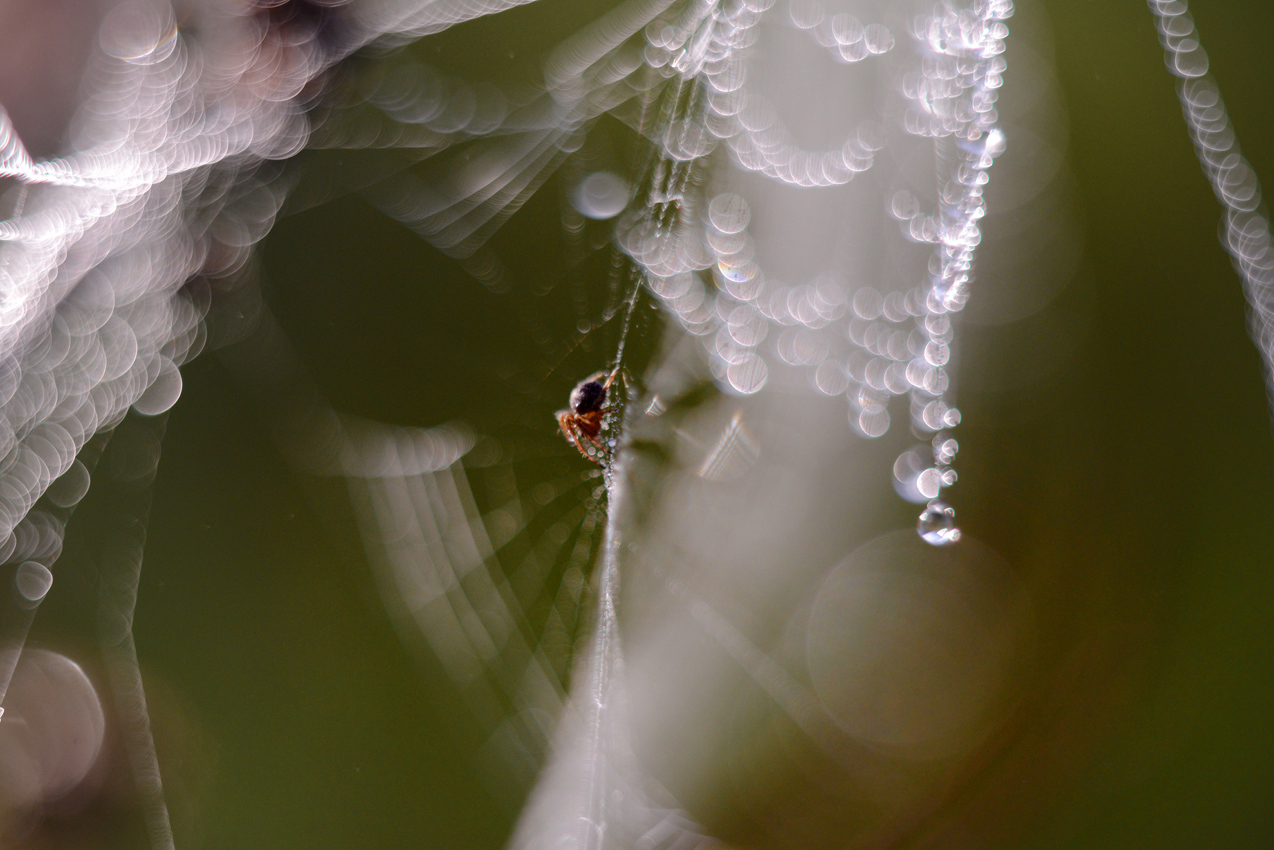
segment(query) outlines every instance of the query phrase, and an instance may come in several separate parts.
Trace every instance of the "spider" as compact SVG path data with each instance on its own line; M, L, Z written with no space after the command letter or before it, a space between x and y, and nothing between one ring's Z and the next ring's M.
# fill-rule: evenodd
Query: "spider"
M598 372L578 384L569 396L568 409L559 411L555 414L563 435L588 459L602 465L603 459L609 457L610 451L598 438L605 414L612 411L615 407L603 407L608 389L619 373L617 366L604 381L605 372ZM585 448L586 442L594 448Z

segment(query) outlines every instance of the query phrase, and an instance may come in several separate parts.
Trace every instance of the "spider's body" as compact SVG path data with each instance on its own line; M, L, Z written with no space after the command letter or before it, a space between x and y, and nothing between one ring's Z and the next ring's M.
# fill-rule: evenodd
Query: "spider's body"
M586 457L600 465L609 455L609 449L598 439L605 414L613 410L604 406L608 390L618 373L618 368L608 376L603 372L598 372L578 384L570 394L568 409L557 412L556 417L560 428L566 439Z

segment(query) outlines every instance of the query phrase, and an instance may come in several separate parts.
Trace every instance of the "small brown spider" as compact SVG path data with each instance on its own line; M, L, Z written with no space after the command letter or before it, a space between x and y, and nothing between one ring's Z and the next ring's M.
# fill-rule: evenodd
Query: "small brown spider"
M583 456L601 465L610 454L610 450L598 439L605 414L612 411L614 407L603 407L608 389L619 373L617 366L604 381L605 372L598 372L578 384L570 394L568 409L556 412L556 417L561 430L567 441L576 447ZM586 448L586 442L592 448Z

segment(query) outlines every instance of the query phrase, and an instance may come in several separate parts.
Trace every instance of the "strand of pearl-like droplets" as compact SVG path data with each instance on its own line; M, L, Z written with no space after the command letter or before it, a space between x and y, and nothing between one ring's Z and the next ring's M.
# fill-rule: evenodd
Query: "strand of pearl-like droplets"
M1014 12L1010 0L978 0L963 10L946 1L916 27L917 36L934 57L947 57L950 61L925 62L923 75L907 91L919 108L907 129L917 134L933 136L940 152L947 136L955 142L948 169L943 173L944 156L939 158L939 211L932 236L936 244L926 302L927 314L919 324L928 338L923 355L927 367L940 371L950 359L951 326L946 314L960 310L968 299L975 250L981 239L979 222L986 212L982 192L995 157L1005 149L995 106L1005 64L1002 57L1008 30L1003 22ZM938 545L956 542L961 534L954 521L954 510L938 499L942 488L954 483L957 475L951 467L958 446L946 430L960 423L959 411L948 404L946 379L935 382L922 382L912 393L912 418L917 428L933 432L934 467L921 473L917 487L931 500L918 519L918 530L925 541Z
M1218 88L1208 73L1209 64L1186 3L1181 0L1148 0L1164 49L1167 68L1180 79L1177 92L1198 160L1224 210L1224 243L1242 280L1247 301L1251 307L1250 332L1263 360L1269 403L1274 413L1274 257L1269 220L1262 210L1263 199L1258 177L1249 162L1243 157Z

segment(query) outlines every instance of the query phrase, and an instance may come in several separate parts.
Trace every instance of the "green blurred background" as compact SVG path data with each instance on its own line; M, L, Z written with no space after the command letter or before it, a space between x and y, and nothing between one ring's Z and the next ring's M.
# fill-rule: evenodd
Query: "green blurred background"
M1049 740L1031 743L1069 766L1042 776L1032 806L981 815L1019 820L1019 846L1045 848L1274 847L1274 449L1258 354L1248 339L1241 285L1216 237L1220 210L1195 160L1149 12L1136 0L1052 0L1044 3L1070 129L1069 154L1086 248L1080 271L1046 315L995 328L966 325L963 375L1019 357L1050 364L1039 379L1014 387L964 382L960 485L952 492L966 527L1024 570L1052 576L1061 588L1045 616L1056 656L1070 659L1071 689ZM517 795L494 793L472 754L478 743L459 697L439 668L412 659L389 626L338 482L301 478L283 462L258 412L214 353L184 367L184 396L171 414L159 472L134 629L180 848L497 848L504 843L517 812ZM336 409L398 424L427 426L458 417L570 456L550 417L575 381L610 357L613 328L592 335L557 368L536 334L570 338L580 317L596 320L607 304L606 256L548 295L537 295L560 277L562 181L554 178L496 238L511 274L509 292L491 292L417 237L352 197L283 218L261 248L265 299ZM1198 0L1191 7L1247 158L1274 185L1274 5L1260 0ZM583 3L544 1L422 41L414 50L435 65L494 79L532 66L580 20ZM85 604L92 587L91 527L102 506L91 495L71 526L54 591L41 609L33 640L89 656ZM144 836L127 804L102 804L82 836L123 848L143 846ZM596 142L602 156L627 157L621 135ZM1038 324L1061 312L1067 333L1048 335ZM915 508L898 502L898 527L911 524ZM478 67L478 47L505 64ZM531 310L543 319L538 331L519 318Z

